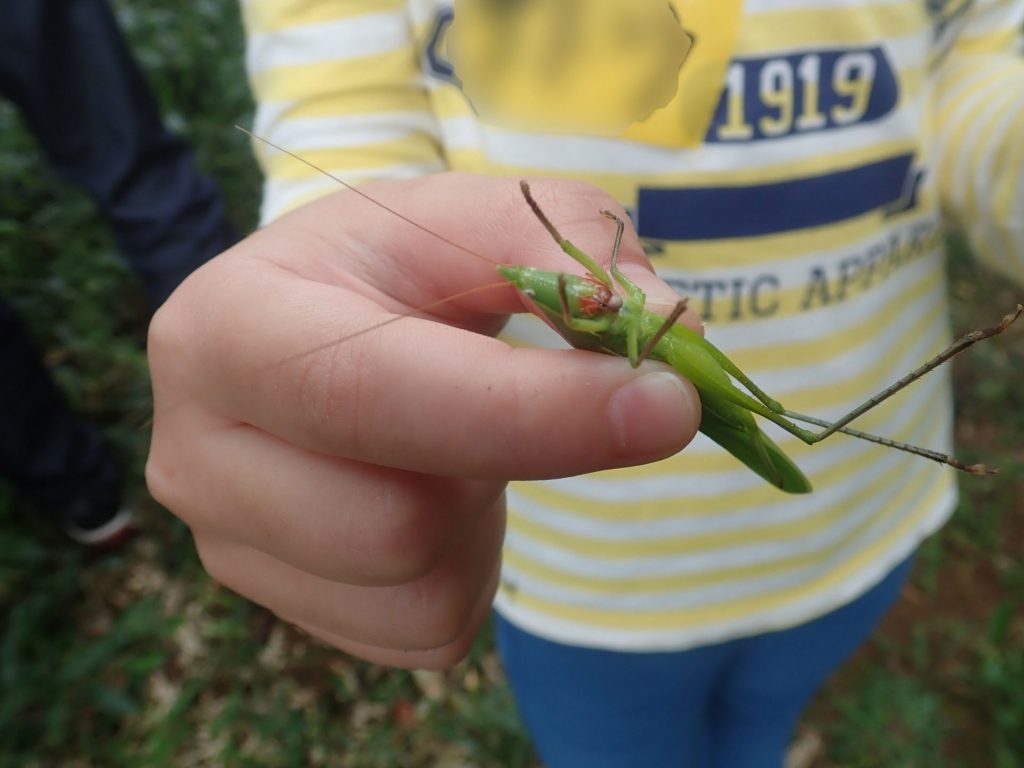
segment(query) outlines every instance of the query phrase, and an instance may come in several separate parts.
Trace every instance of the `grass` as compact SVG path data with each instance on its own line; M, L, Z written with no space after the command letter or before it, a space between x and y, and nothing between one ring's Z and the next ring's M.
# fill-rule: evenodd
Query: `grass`
M206 579L184 527L148 500L141 482L150 405L145 359L141 349L147 319L138 290L87 198L54 180L11 108L0 105L0 292L18 305L75 408L102 425L127 461L148 532L116 557L94 558L67 542L6 487L0 490L0 767L13 766L435 766L536 766L487 636L481 637L467 662L445 675L398 672L363 664L315 643ZM966 458L1000 458L1004 474L965 483L965 498L952 524L924 546L913 580L882 631L817 698L800 729L824 745L813 766L993 766L1003 768L1024 764L1024 514L1024 391L1018 382L1024 362L1019 334L979 348L957 369L960 445ZM254 223L259 183L243 136L229 127L251 112L240 62L242 49L234 0L134 0L117 6L170 121L192 140L202 168L219 180L238 228L246 232ZM960 254L951 264L956 328L980 327L1019 296L1005 281L979 272Z

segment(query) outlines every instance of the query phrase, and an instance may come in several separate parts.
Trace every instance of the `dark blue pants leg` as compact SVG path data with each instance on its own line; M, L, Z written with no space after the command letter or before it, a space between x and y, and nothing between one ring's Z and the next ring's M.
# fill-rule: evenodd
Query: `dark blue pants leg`
M547 768L781 768L786 749L801 711L826 678L864 641L896 599L909 571L909 560L893 569L881 582L854 601L819 618L792 628L679 652L623 653L564 645L539 638L495 616L497 642L523 720Z
M164 128L153 96L124 39L105 0L4 0L0 20L0 94L14 101L56 170L66 180L87 190L113 228L119 247L140 277L154 307L158 306L190 272L237 240L214 183L199 173L187 144ZM116 461L96 429L76 419L48 376L28 335L9 305L0 301L0 475L43 505L67 511L69 502L116 503L119 481Z
M26 329L10 305L0 298L0 476L11 481L21 491L45 508L63 510L73 501L86 497L113 496L109 499L97 498L97 502L115 504L120 490L120 479L116 461L103 443L99 431L74 417L43 366Z
M152 94L104 0L5 0L0 25L0 93L16 103L59 175L88 191L112 226L120 249L140 276L153 305L157 307L190 272L232 244L236 239L214 182L199 173L187 143L164 128Z

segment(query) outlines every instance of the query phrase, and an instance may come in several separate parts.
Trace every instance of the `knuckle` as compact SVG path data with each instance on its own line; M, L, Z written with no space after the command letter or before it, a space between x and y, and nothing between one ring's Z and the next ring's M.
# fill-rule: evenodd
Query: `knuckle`
M231 577L224 558L218 556L219 549L206 537L194 534L194 541L199 559L202 566L212 580L224 586L231 588Z
M173 504L172 497L172 490L175 486L174 479L175 471L165 463L154 446L150 452L145 464L144 476L147 487L152 497L159 503L168 508L172 508Z
M379 566L378 579L391 584L404 584L420 580L436 569L450 549L449 534L445 526L430 524L437 520L430 510L420 508L406 511L391 522L380 527L371 535L369 548Z
M419 582L441 572L447 563L455 558L458 545L470 532L473 522L489 511L502 494L504 483L497 483L416 477L414 486L400 490L392 486L388 494L398 502L393 507L381 509L373 518L373 528L365 534L351 529L337 532L338 540L361 543L364 573L378 586L397 586Z
M450 584L441 589L429 588L422 591L416 598L422 609L416 612L420 614L419 631L420 647L440 653L450 648L449 653L456 651L466 635L472 636L480 596L477 589L469 585L459 585L453 589Z
M152 497L164 507L180 516L186 505L187 489L190 483L184 481L183 475L176 461L170 458L162 440L156 436L160 433L155 432L153 444L145 465L144 476L147 487Z
M196 436L181 427L183 419L161 415L161 409L155 411L149 452L144 467L144 479L151 497L165 508L191 525L200 511L196 506L196 501L201 498L197 488L205 482L208 468L202 461L196 462Z
M426 654L422 662L417 664L417 668L439 671L443 671L454 667L467 657L472 647L475 636L475 632L467 632L455 640Z
M178 355L182 350L185 335L182 331L182 320L181 313L177 311L178 302L172 297L160 307L154 315L150 323L147 336L147 354L152 364L156 365L178 359Z

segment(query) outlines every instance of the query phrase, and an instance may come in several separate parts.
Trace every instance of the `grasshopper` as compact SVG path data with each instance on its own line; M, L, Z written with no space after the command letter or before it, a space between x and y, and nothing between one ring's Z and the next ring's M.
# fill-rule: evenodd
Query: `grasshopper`
M981 464L967 464L950 455L851 428L848 424L975 343L1006 331L1024 312L1020 303L995 326L971 332L832 423L790 410L761 390L728 356L697 332L676 322L688 306L685 298L678 301L667 317L647 309L645 293L617 267L625 224L620 218L607 210L599 213L615 223L616 231L610 265L607 270L562 235L534 199L526 181L519 183L526 202L560 249L586 269L587 276L541 270L531 267L500 264L496 269L572 347L626 358L635 368L648 359L665 362L696 387L703 407L700 431L773 486L790 494L810 493L813 486L801 470L761 428L753 416L763 417L811 446L838 432L932 460L976 476L999 471ZM456 246L442 236L391 209L354 186L293 153L238 126L246 134L318 170L351 191L427 233ZM820 428L816 431L803 427L801 423Z

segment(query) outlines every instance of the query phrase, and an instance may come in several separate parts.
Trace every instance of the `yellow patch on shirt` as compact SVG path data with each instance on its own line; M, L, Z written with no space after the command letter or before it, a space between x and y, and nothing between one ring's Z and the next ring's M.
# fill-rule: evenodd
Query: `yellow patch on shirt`
M741 0L672 0L582 0L553 3L542 0L457 0L449 50L465 93L484 120L502 126L522 130L624 137L667 146L694 146L702 140L715 108L738 27Z

